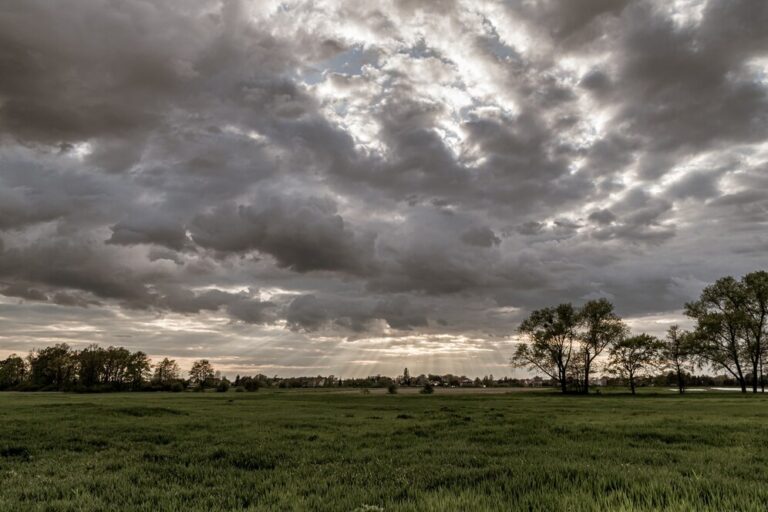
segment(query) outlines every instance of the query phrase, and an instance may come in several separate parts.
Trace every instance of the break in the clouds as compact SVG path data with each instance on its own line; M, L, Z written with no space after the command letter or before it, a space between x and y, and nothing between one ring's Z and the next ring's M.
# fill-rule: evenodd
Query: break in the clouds
M29 0L0 4L0 350L20 352L54 342L119 344L181 359L206 356L234 372L360 374L401 370L504 374L515 327L527 310L551 303L609 297L637 328L663 329L708 281L765 267L768 231L768 4L764 0L390 1L386 2Z

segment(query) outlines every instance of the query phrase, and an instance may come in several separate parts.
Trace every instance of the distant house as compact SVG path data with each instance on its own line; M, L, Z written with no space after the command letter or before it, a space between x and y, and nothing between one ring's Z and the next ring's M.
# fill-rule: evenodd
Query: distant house
M608 378L606 377L601 377L593 381L593 385L603 387L608 385Z

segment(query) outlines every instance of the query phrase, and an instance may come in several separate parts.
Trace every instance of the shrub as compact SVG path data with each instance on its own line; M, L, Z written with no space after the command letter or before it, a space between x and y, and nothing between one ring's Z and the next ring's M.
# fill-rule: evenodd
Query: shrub
M242 386L239 386L235 387L235 392L244 392L247 390Z
M260 385L259 381L255 378L251 377L246 377L241 379L241 384L247 392L251 392L258 391Z
M169 388L169 391L174 392L180 392L184 391L184 385L180 382L176 381L171 384Z
M397 394L398 390L398 386L394 383L390 383L387 389L388 390L388 394Z
M434 387L431 383L427 382L420 391L421 394L430 394L434 393Z
M217 393L218 392L226 392L229 390L230 386L230 382L226 379L221 379L216 388Z

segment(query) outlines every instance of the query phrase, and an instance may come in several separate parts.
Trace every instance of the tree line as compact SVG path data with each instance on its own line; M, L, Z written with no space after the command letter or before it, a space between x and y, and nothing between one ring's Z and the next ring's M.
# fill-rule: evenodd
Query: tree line
M95 392L118 391L182 391L188 388L203 389L215 387L229 389L229 382L216 371L208 360L195 361L185 379L176 360L166 358L153 365L149 357L142 351L133 352L123 347L103 347L91 345L79 350L72 349L68 344L62 343L36 350L24 357L14 354L0 361L0 390L29 391L72 391Z
M214 389L227 392L232 386L237 391L255 391L264 387L285 389L342 387L353 388L385 388L405 386L462 387L521 386L526 385L525 379L494 379L493 375L474 379L465 376L426 374L411 377L407 367L401 376L393 378L381 375L344 379L333 376L271 377L261 374L236 377L233 382L222 376L207 359L195 360L186 375L174 359L165 358L154 364L143 351L132 352L124 347L90 345L80 350L75 350L65 343L33 351L25 357L14 354L0 361L0 391L64 391L87 392L136 391L174 391Z
M343 387L358 388L388 388L392 386L425 386L448 387L471 386L477 387L525 385L522 380L505 378L496 380L493 376L474 379L451 374L410 376L407 367L402 376L393 378L380 375L358 378L341 379L334 376L296 377L271 377L261 374L250 376L238 376L232 381L222 376L207 359L195 360L186 375L174 359L165 358L154 364L143 351L133 352L123 347L91 345L77 351L67 344L57 344L30 352L25 358L14 354L0 361L0 391L64 391L87 392L136 391L174 391L214 389L227 392L232 386L237 391L256 391L262 387L289 388Z
M729 276L720 279L705 288L697 300L685 304L684 313L695 322L694 328L688 332L673 324L662 339L643 333L633 335L623 320L615 313L613 304L605 299L590 300L579 308L566 303L533 311L518 327L526 342L519 345L512 358L513 366L532 370L547 375L564 392L589 393L591 378L598 364L609 373L625 381L634 395L639 378L655 371L672 372L675 376L679 392L684 393L686 381L696 368L709 368L729 374L745 394L750 386L753 392L764 391L765 383L763 370L768 344L768 272L758 271L747 274L739 280Z

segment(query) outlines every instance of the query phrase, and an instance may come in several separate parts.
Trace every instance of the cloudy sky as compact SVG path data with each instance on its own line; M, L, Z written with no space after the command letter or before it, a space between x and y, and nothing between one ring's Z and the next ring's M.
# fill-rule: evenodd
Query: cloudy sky
M22 0L0 4L0 356L58 342L117 344L183 362L206 356L227 373L367 375L402 371L508 375L516 325L534 307L607 296L638 331L662 332L708 281L768 267L768 2L759 0L275 1Z

